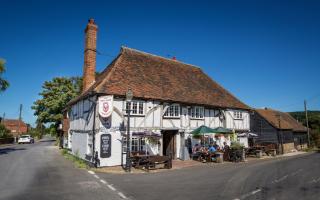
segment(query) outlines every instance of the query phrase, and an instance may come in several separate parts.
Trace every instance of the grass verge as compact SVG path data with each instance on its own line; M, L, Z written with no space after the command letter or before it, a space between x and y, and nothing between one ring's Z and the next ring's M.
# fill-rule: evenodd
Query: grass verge
M89 167L86 162L78 157L73 155L68 152L68 150L64 149L63 150L62 148L61 153L66 159L71 161L74 165L74 166L78 168L82 168L84 169L89 168Z

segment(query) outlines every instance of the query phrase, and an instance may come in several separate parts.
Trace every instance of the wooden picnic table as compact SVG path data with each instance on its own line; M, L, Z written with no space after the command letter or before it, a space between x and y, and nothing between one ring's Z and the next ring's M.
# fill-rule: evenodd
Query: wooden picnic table
M165 168L172 168L172 158L171 160L169 156L150 155L138 155L131 157L131 159L132 162L134 167L139 168L143 168L143 167L148 170L156 167L156 165L160 164L164 164L165 166Z
M257 145L259 146L254 146L246 149L246 155L256 155L257 157L261 157L263 153L267 153L265 154L269 155L271 154L273 156L275 155L276 149L266 146Z

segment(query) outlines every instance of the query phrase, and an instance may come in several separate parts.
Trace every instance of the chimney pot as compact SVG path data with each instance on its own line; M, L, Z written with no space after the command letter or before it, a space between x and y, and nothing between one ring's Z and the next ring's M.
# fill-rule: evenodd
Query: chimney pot
M87 21L91 24L95 24L94 20L95 19L91 18Z

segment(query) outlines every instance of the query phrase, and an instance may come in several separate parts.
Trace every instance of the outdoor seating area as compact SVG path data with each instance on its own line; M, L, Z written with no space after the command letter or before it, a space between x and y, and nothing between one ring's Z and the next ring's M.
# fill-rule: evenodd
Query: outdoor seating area
M214 162L221 163L225 161L231 161L235 162L244 161L243 147L236 145L234 133L232 130L220 127L214 129L204 126L200 126L200 127L191 132L193 138L198 139L200 144L196 143L192 148L191 159L196 160L202 162Z
M275 144L257 144L255 145L245 149L245 152L247 157L251 156L255 157L260 158L264 155L271 156L276 156L277 152L276 148L277 149Z

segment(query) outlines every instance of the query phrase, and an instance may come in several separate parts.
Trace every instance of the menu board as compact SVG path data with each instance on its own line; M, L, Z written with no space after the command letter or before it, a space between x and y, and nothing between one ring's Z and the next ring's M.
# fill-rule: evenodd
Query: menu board
M100 145L101 143L100 150L100 157L103 158L109 158L111 155L111 134L102 134L101 136Z

